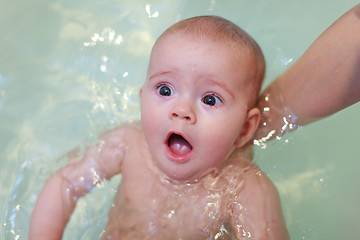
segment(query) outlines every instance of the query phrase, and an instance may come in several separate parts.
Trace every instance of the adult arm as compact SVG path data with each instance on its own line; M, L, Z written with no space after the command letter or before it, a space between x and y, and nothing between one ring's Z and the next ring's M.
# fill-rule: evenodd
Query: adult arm
M262 122L255 138L265 141L275 136L280 136L287 132L295 129L300 125L305 125L322 118L328 116L353 104L360 100L360 5L357 5L347 12L328 28L310 47L298 61L272 83L269 86L262 94L259 99L258 106L263 113Z
M76 205L78 198L89 192L96 184L105 179L108 179L121 171L121 163L126 153L127 148L128 130L120 128L107 133L85 151L81 156L77 157L70 162L53 175L46 183L39 196L32 214L31 218L29 236L29 240L52 240L61 240L65 228Z

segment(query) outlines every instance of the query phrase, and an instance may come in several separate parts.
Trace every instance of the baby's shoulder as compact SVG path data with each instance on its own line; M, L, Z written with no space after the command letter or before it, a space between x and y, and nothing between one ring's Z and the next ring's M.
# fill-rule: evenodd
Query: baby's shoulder
M240 216L247 215L244 225L248 225L246 222L253 226L253 233L260 234L257 236L267 236L266 239L289 239L282 213L280 198L279 194L275 186L267 175L263 172L252 162L239 178L241 178L243 183L240 190L236 192L235 200L232 204L232 212L231 217L236 221L243 221L244 219ZM271 238L268 234L272 234ZM253 237L257 239L259 237Z
M255 198L262 199L270 195L278 196L277 190L275 186L269 178L256 164L246 157L242 157L230 162L228 165L224 166L219 175L218 179L226 179L228 187L235 186L236 191L232 192L246 201L252 202Z
M241 194L242 194L255 197L255 196L262 197L266 197L264 196L271 194L269 195L277 194L277 190L275 186L266 173L263 172L256 164L252 162L249 162L244 164L241 176L238 177L241 178L243 182L243 188L241 192Z
M281 209L280 200L279 194L275 186L268 176L254 163L250 161L242 166L242 172L237 176L241 181L241 186L235 194L237 199L241 199L241 203L244 208L249 212L255 213L259 211L263 211L265 213L273 214L277 216L281 213Z

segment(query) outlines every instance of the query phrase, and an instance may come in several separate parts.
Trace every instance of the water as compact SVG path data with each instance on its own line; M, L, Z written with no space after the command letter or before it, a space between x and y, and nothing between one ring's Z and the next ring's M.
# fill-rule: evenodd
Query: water
M211 14L219 15L235 22L251 34L263 49L267 62L266 85L298 59L305 50L324 29L348 9L358 3L354 0L337 1L317 0L292 1L278 0L270 1L215 1L153 0L145 1L115 0L103 2L93 0L71 1L20 0L8 1L2 0L0 4L0 27L2 34L0 41L0 176L1 183L0 196L0 239L26 239L31 211L41 187L50 174L66 162L61 157L82 142L93 141L98 133L115 126L120 122L139 118L138 90L145 76L150 49L156 38L162 31L177 20L196 15ZM359 239L360 233L357 224L360 220L360 188L356 186L360 180L358 175L360 150L358 146L360 130L356 123L360 120L360 105L357 104L327 119L315 123L268 145L266 149L257 148L255 160L276 184L281 195L284 213L292 239ZM64 239L97 239L106 223L107 212L117 185L122 180L119 176L105 183L79 202L78 207L66 231Z

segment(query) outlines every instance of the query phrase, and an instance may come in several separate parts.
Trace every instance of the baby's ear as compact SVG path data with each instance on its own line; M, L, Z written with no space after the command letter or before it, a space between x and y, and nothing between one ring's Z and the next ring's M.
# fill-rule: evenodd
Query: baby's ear
M260 117L261 115L260 110L256 108L253 108L249 110L247 114L247 118L243 125L242 130L235 143L235 146L240 147L242 147L252 138L256 131L258 127L260 121Z

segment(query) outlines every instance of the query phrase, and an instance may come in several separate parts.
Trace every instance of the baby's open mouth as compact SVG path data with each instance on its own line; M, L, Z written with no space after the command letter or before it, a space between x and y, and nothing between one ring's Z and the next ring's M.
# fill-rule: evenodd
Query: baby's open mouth
M183 156L191 152L193 148L189 142L182 136L174 133L170 135L168 139L168 145L171 152L179 156Z

